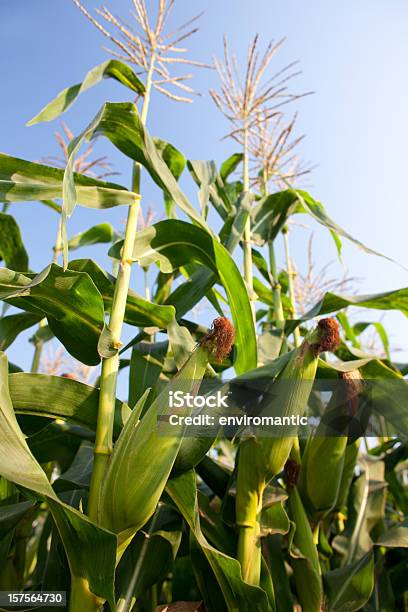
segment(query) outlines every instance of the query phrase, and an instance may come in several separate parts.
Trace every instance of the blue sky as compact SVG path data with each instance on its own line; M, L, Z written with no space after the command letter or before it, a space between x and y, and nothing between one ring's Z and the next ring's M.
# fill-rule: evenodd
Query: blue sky
M299 132L307 134L300 151L303 157L317 166L307 184L311 193L324 203L331 217L366 244L405 264L407 216L406 174L408 131L408 81L406 77L408 5L405 0L346 0L342 2L281 0L194 0L176 0L175 23L181 22L204 9L199 32L188 42L192 57L205 61L222 52L222 35L226 33L239 58L244 58L249 40L258 32L264 45L271 39L288 38L272 67L277 70L294 59L301 60L302 74L293 85L297 91L313 90L315 94L299 102ZM83 17L70 0L1 0L0 11L2 94L0 98L1 150L10 154L33 160L58 152L52 134L59 124L45 124L29 128L23 124L65 86L79 82L90 68L108 58L102 47L106 41ZM202 69L195 72L194 87L203 94L191 105L179 105L160 96L154 97L148 126L152 133L173 143L189 158L214 159L221 161L237 149L233 142L220 140L227 129L225 121L209 98L208 89L216 85L216 74ZM378 292L408 285L408 273L396 265L362 253L355 247L345 242L343 259L347 274L361 279L353 285L361 293ZM33 269L39 270L49 262L56 229L57 217L38 204L14 204L11 210L20 224ZM120 101L128 99L127 91L118 84L108 81L84 95L63 118L76 134L89 122L105 99ZM70 235L106 219L121 228L125 213L117 209L104 214L77 208L69 226ZM331 241L323 230L302 219L315 233L314 256L317 269L336 257ZM404 349L408 342L408 321L401 313L386 316L393 346ZM100 143L97 151L108 154L120 176L114 179L127 186L130 178L130 162L106 144ZM292 251L301 268L306 260L309 229L298 228L292 232ZM30 357L26 337L9 350L12 359L24 367L29 367ZM146 184L144 191L144 205L154 205L158 216L162 216L161 203L156 191ZM127 17L132 0L105 0L114 13ZM344 274L340 265L334 264L329 275ZM104 263L103 249L98 247L93 251ZM84 4L92 10L99 2L84 0ZM195 201L196 195L190 184L189 195ZM397 359L407 358L408 352L404 350ZM156 7L156 1L147 0L147 6Z

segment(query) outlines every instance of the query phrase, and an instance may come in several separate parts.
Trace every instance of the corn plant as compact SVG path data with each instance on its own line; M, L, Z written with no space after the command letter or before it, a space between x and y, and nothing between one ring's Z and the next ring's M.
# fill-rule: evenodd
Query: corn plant
M324 206L295 183L311 170L296 155L295 117L284 110L304 94L291 94L287 83L295 75L293 64L267 75L282 42L270 44L259 60L259 36L250 45L243 77L225 42L225 59L215 63L222 85L210 94L231 123L229 134L240 149L223 162L189 160L172 144L151 136L147 124L150 98L155 92L178 102L189 102L193 93L185 75L172 72L174 65L207 66L182 56L179 43L197 30L190 22L168 37L165 28L174 0L160 0L154 25L144 0L133 0L138 32L104 8L95 19L78 0L73 2L115 47L112 58L90 70L81 82L62 91L30 121L29 125L57 119L88 90L105 78L117 81L131 101L104 104L76 138L65 128L64 167L49 158L37 163L0 153L0 257L0 297L4 304L0 325L0 591L42 592L66 591L69 611L127 610L289 611L404 610L408 603L406 583L408 533L406 492L408 445L406 366L392 360L387 333L381 322L352 322L348 314L354 307L408 313L408 288L368 295L345 295L327 289L312 307L297 312L295 274L288 237L289 224L300 214L307 215L323 231L329 231L340 253L344 237L374 256L381 256L352 237L329 217ZM34 273L13 210L22 202L45 204L56 217L57 241L48 267ZM96 137L104 138L133 165L131 188L91 175L86 153ZM43 345L50 341L58 344L83 367L100 366L92 385L74 375L42 372ZM141 174L163 192L162 220L141 227ZM20 333L33 327L34 358L31 372L25 372L5 353ZM196 399L208 397L213 388L232 398L227 408L198 409L187 402L175 411L170 400L177 391ZM250 416L254 414L291 423L273 434L269 428L241 426L222 430L220 416ZM93 209L99 223L69 239L69 220L77 205ZM75 248L109 242L110 273L92 258L71 258ZM120 205L128 210L123 237L104 222L103 210ZM384 354L366 354L361 335L371 326L383 342ZM216 314L213 323L192 321L192 310L207 299ZM217 417L215 428L188 434L188 417ZM178 183L183 171L198 196L197 208ZM117 384L119 370L128 374L128 399L122 402ZM131 289L131 272L138 267L145 273L145 288ZM276 253L282 239L286 254L285 265L279 270ZM133 339L124 345L123 326Z

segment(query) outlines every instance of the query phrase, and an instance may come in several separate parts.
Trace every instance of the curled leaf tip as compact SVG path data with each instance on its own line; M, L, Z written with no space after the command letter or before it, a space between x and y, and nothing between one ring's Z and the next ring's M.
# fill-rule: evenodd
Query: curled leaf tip
M231 322L225 317L218 317L213 322L211 328L202 341L202 345L208 350L216 356L217 360L221 361L225 359L231 351L235 338L235 330Z
M335 351L340 342L339 324L336 319L330 317L319 320L317 327L318 340L313 346L316 354L326 351Z

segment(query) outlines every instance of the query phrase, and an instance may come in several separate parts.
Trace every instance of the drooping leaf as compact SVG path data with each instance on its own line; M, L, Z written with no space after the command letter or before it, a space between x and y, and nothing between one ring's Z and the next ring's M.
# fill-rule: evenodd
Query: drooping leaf
M259 204L255 206L252 212L253 218L252 235L256 244L263 244L268 240L273 240L286 223L291 214L302 213L308 214L315 220L329 230L335 242L337 250L340 254L341 248L340 235L355 244L366 253L379 256L391 261L394 261L386 256L366 246L360 241L353 237L330 218L321 202L319 202L313 198L305 191L294 189L288 189L283 191L270 195L260 200Z
M53 484L54 490L58 492L75 489L88 489L90 484L91 474L93 464L94 450L92 442L87 441L82 441L79 447L75 457L68 469L61 474L55 481Z
M89 365L96 365L100 360L97 348L98 342L104 323L104 306L102 297L90 277L86 273L69 270L64 272L58 265L51 264L39 274L31 278L7 269L0 269L0 299L6 300L11 304L47 317L48 323L53 333L62 343L71 355Z
M27 161L0 153L0 201L11 202L38 201L46 201L55 198L62 198L64 170L45 165ZM88 208L106 209L119 205L128 205L134 203L138 197L123 187L114 183L101 181L82 174L74 173L72 179L75 185L77 202Z
M72 213L79 195L77 194L73 171L75 156L84 140L93 138L99 135L105 136L123 153L132 159L142 164L148 171L153 179L176 203L190 218L210 231L205 223L192 206L180 188L176 179L162 157L152 138L147 131L141 121L135 105L130 103L106 103L89 125L80 135L72 140L69 146L69 153L67 165L64 176L64 193L63 212L68 218Z
M230 196L226 189L222 179L217 173L214 161L192 161L188 160L187 165L189 170L196 183L200 188L201 192L208 193L209 199L220 216L225 222L230 214L234 212L235 196L232 202Z
M383 546L388 548L399 548L397 547L408 548L408 518L399 524L393 526L387 531L383 534L375 541L375 545L379 546Z
M42 314L22 313L10 315L0 318L0 350L3 351L8 348L21 332L29 328L38 323L42 318Z
M174 308L169 305L161 305L155 304L139 295L133 291L129 289L124 321L129 324L142 327L155 326L165 329L174 316ZM87 259L80 259L69 262L69 269L86 273L92 280L103 298L105 310L109 312L111 308L114 291L114 285L115 279L96 264L93 260Z
M188 164L190 169L199 179L199 185L200 187L198 196L199 198L202 218L206 219L208 214L208 205L210 197L210 187L215 183L217 176L217 169L214 161L206 162L189 160Z
M18 372L9 375L9 392L16 413L26 414L65 420L77 425L89 428L92 432L96 430L99 396L99 389L69 378L50 375ZM131 412L128 406L116 399L114 426L114 436L117 437Z
M155 263L159 265L162 272L170 272L188 262L195 261L203 265L216 274L226 291L233 321L236 332L236 345L238 354L234 367L239 374L256 366L256 340L251 310L246 289L241 275L235 263L224 247L215 239L202 229L185 222L176 220L168 220L157 223L139 233L135 242L133 257L140 265L145 266ZM113 257L119 258L121 243L116 243L108 253Z
M184 169L186 164L186 160L183 154L171 144L158 138L153 138L156 148L176 180L179 179Z
M289 333L302 321L306 321L318 316L338 311L349 306L354 306L382 310L399 310L406 316L408 316L408 287L376 294L360 295L339 295L328 291L321 300L299 319L295 321L288 321L286 325Z
M70 251L86 246L90 246L96 244L112 242L114 238L114 231L112 227L109 223L102 223L91 227L91 228L72 237L67 244Z
M0 260L4 261L6 267L22 272L26 272L28 269L28 256L23 243L20 230L18 225L13 216L4 213L0 213Z
M334 612L351 612L359 610L363 607L370 597L374 586L374 565L373 554L369 552L359 560L352 564L326 573L323 577L328 598L329 609Z
M244 612L252 612L256 610L261 612L269 610L268 600L264 591L258 587L253 586L244 582L241 575L241 569L238 561L219 551L208 543L201 530L198 508L194 470L170 480L167 484L166 490L174 502L189 526L193 535L210 565L220 587L229 610L237 610Z
M243 159L243 153L235 153L225 160L222 164L220 170L220 175L224 183L228 178L236 169Z
M143 83L137 76L129 65L115 59L110 59L98 65L90 70L86 75L82 83L74 85L63 90L32 119L26 124L30 126L40 122L51 121L59 116L67 110L74 102L79 95L88 89L96 85L105 78L113 78L137 93L139 95L143 95L145 88Z
M386 355L388 360L391 361L390 350L390 345L388 336L385 328L382 323L378 322L361 322L353 325L353 331L356 336L358 336L371 326L375 328L381 341Z

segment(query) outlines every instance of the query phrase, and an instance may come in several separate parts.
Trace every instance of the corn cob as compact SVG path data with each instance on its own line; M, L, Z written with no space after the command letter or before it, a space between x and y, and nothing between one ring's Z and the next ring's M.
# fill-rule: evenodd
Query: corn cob
M361 389L361 376L358 370L341 373L340 378L344 381L335 391L326 412L313 437L308 440L302 460L299 482L299 490L303 500L318 520L333 509L337 501L342 478L346 449L348 441L347 435L341 435L330 427L330 421L334 416L337 420L345 417L346 421L355 414L358 404L358 394Z
M230 352L234 337L232 324L226 319L220 317L214 321L212 329L195 349L177 374L155 400L139 422L137 405L128 420L115 446L103 486L99 506L99 516L101 524L118 534L122 553L128 539L147 522L154 512L164 488L179 450L184 430L184 425L172 426L172 434L160 435L158 431L158 418L169 415L169 391L181 390L186 393L196 393L199 387L210 359L214 355L221 360ZM181 414L188 415L192 410L186 407Z
M259 515L262 508L262 496L265 487L272 478L281 472L288 458L296 436L296 428L288 435L272 438L248 439L241 443L239 452L237 482L236 509L236 522L239 530L238 547L238 558L241 564L243 578L252 584L259 585L261 555L259 537ZM309 333L300 347L296 349L275 384L277 388L276 410L272 414L282 416L301 416L305 411L316 373L319 354L323 351L334 350L339 340L338 324L333 318L327 318L320 321L315 329Z

